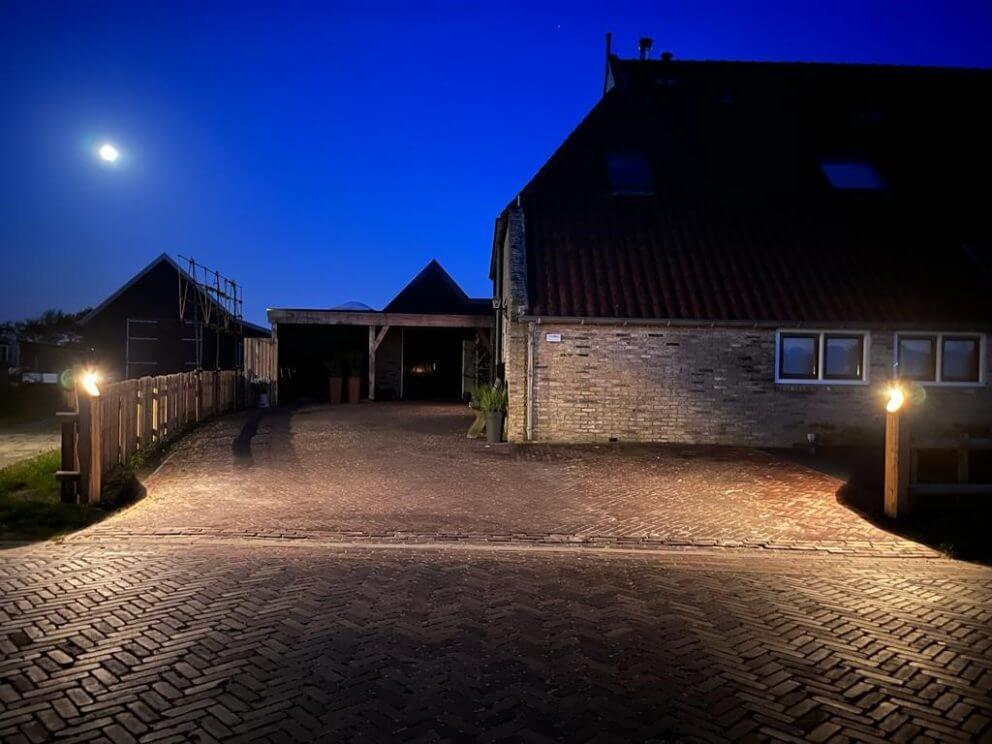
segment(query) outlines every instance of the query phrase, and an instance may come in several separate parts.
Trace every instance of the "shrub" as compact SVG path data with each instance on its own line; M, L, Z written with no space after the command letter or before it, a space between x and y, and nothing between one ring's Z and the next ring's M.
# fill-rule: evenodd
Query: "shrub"
M508 400L506 387L501 382L497 381L491 385L486 385L478 387L475 392L474 397L476 404L482 411L489 412L505 412L507 409Z

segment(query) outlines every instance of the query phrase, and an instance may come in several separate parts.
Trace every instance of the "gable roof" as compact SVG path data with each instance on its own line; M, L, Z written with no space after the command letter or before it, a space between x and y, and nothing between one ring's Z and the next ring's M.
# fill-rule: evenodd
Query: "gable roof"
M987 272L992 223L987 216L992 150L988 141L992 71L847 65L611 60L609 91L519 195L525 221L530 314L546 316L800 323L992 323L992 276ZM607 187L604 156L610 150L643 152L655 176L654 195L612 196ZM868 163L878 170L886 186L880 192L833 190L820 168L823 159Z
M384 308L382 312L391 313L449 314L484 314L492 311L488 300L469 298L457 283L436 260L432 259Z
M100 314L101 312L129 289L136 284L160 264L165 263L178 272L182 271L178 264L169 256L165 252L158 256L110 295L95 307L85 316L80 321L80 325L85 325Z
M85 325L97 317L116 300L138 283L159 266L163 264L189 281L193 281L189 274L173 259L167 253L163 253L158 256L99 304L80 320L80 325ZM241 320L245 335L254 337L271 335L271 330L245 320ZM211 299L210 301L216 310L221 313L226 312Z

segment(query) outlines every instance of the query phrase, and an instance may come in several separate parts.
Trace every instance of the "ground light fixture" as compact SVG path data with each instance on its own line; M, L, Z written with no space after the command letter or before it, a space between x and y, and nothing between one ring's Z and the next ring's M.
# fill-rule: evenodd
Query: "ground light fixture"
M905 402L905 394L899 385L891 385L886 391L886 404L885 408L888 413L896 413L902 408Z
M83 372L80 378L80 386L85 393L90 397L98 397L101 395L98 383L102 380L98 371L90 369Z
M893 383L885 390L886 400L884 463L884 511L887 517L894 519L906 516L910 507L908 491L910 454L909 444L910 440L909 422L905 414L906 394L900 385Z

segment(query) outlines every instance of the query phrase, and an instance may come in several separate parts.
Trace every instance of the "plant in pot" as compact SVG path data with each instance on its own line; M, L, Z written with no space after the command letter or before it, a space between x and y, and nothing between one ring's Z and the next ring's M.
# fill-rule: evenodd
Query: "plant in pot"
M270 386L270 382L269 378L261 376L254 376L250 381L249 386L255 396L256 404L258 408L266 408L270 405L268 395Z
M362 354L358 352L353 352L347 355L346 362L347 369L348 399L348 403L358 403L360 399L362 370L364 359Z
M329 399L331 404L340 404L342 399L343 380L342 369L343 366L342 361L339 357L334 357L324 361L323 365L328 374L329 380Z
M485 415L487 443L495 443L502 441L503 426L508 402L507 389L501 382L497 381L491 385L483 386L478 389L475 396L479 408Z

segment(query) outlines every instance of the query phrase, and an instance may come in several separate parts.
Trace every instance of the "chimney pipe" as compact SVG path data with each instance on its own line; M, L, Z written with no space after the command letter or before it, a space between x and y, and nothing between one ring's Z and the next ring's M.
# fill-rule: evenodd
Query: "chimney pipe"
M643 37L638 41L639 57L641 61L648 59L653 43L652 39L648 37Z

